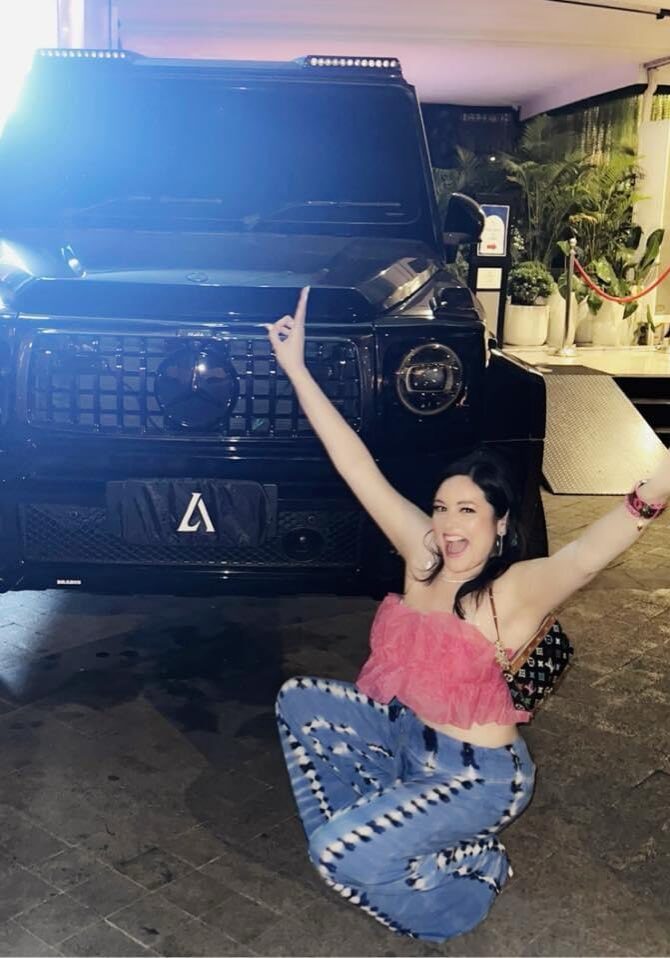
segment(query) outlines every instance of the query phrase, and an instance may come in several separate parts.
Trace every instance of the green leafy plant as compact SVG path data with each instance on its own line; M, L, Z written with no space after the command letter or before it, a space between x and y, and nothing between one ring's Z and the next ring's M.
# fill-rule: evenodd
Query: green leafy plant
M580 259L587 264L587 270L596 276L600 284L611 296L626 297L631 294L633 285L641 283L656 259L662 238L655 234L649 237L643 255L637 260L636 253L641 237L641 229L633 220L634 204L643 197L636 189L636 181L639 173L636 154L632 148L624 145L593 166L581 177L574 195L578 208L568 219L569 225L577 233L580 249ZM591 290L588 294L589 309L595 314L601 309L603 300ZM632 315L638 308L636 302L625 304L624 317ZM568 242L558 242L560 247L567 256Z
M629 147L624 146L584 172L575 189L575 208L568 218L568 225L576 233L585 262L593 262L602 256L612 263L620 259L623 251L626 259L637 249L642 231L633 221L634 204L643 197L635 188L636 180L639 173L635 152Z
M638 259L630 246L631 236L626 236L624 241L618 245L611 245L610 256L600 255L588 263L587 272L596 277L604 291L616 297L627 297L631 295L634 287L644 286L656 262L664 236L664 229L657 229L648 236L643 250ZM595 313L601 308L602 300L595 292L588 292L589 308ZM628 317L638 310L638 302L625 303L624 318ZM569 255L569 245L567 241L558 243L565 254ZM639 242L640 232L639 227L633 227L632 233L636 235Z
M637 262L628 262L627 266L631 269L632 280L635 285L642 285L647 282L649 275L657 261L662 243L664 239L665 230L660 228L653 231L647 238L644 251Z
M602 256L592 262L591 266L602 288L611 295L617 297L628 297L631 293L631 283L623 276L618 275L611 263L603 256ZM637 307L637 303L626 303L624 311L624 318L634 312Z
M664 237L665 230L660 228L653 231L647 238L644 249L637 260L623 256L618 264L630 285L630 289L644 287L648 282L657 260ZM639 303L635 301L626 305L625 316L631 315L638 310ZM647 323L650 315L650 309L647 304ZM645 321L641 316L638 321L644 325ZM652 319L651 327L652 333L655 327Z
M545 115L535 118L526 125L518 150L503 159L509 182L517 186L523 201L524 214L520 224L526 243L526 256L550 266L555 263L557 244L575 234L583 251L582 262L593 262L603 256L613 264L619 250L625 249L629 255L638 248L641 230L633 221L634 204L643 197L635 188L639 172L637 154L627 142L605 152L588 153L583 145L586 141L559 123L556 118Z
M573 274L571 288L576 297L578 303L582 301L588 294L588 289L585 283L577 276ZM556 282L560 293L565 299L567 286L567 275L564 270L559 276Z
M512 264L517 265L526 259L526 247L525 240L517 225L512 224L510 230L509 245Z
M508 279L508 291L511 297L512 304L519 305L535 305L539 299L549 296L554 288L554 281L549 271L541 262L533 261L524 261L513 268L510 272Z
M509 182L517 186L522 194L524 212L521 226L524 233L526 253L529 258L549 266L556 253L556 243L565 234L570 215L578 211L576 195L580 181L594 161L578 150L566 135L560 137L552 136L551 119L544 114L527 123L517 154L503 157L503 165Z

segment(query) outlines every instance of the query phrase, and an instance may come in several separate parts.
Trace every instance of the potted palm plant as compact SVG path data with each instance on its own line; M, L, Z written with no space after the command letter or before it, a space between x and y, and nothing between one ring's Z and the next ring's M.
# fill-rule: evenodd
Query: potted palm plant
M587 270L610 295L624 298L637 290L635 283L641 284L640 275L645 275L657 256L656 237L651 235L639 263L633 260L640 242L641 230L633 221L634 205L642 197L635 188L639 175L637 157L633 148L624 144L584 172L575 191L576 209L568 218L568 224L578 235L582 262L587 263ZM602 299L596 293L589 293L585 301L588 305L588 313L578 325L577 340L582 339L580 326L592 328L592 341L594 345L608 346L627 345L634 341L633 328L638 323L632 319L637 310L637 303L624 304ZM564 241L557 244L567 253L568 244Z
M526 123L520 145L515 155L504 155L502 165L509 182L519 188L522 203L521 218L528 259L540 262L549 268L555 256L557 240L564 236L569 217L579 209L577 198L581 182L593 166L594 160L575 147L570 136L563 134L556 135L549 117L543 114Z
M514 267L510 272L508 282L509 301L506 310L504 330L504 340L508 345L527 346L538 346L546 343L549 321L549 308L546 302L555 286L553 279L547 268L542 263L535 261L525 261Z
M590 265L605 291L615 296L626 297L639 292L645 285L655 264L664 236L664 229L657 229L648 236L643 250L638 259L633 258L633 252L639 241L641 233L640 228L633 226L627 242L612 250L610 259L604 256L599 257ZM604 300L594 322L593 333L593 345L630 345L638 341L638 325L648 324L648 304L642 296L639 300L624 304Z

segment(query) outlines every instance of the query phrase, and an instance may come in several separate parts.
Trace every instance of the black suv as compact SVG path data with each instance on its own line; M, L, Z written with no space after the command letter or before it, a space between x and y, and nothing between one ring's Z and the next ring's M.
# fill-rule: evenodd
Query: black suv
M65 588L114 592L322 592L377 595L398 585L399 560L335 473L271 353L264 324L293 310L301 286L312 286L307 322L307 362L315 377L399 490L426 508L446 462L481 442L508 452L522 486L533 555L547 552L539 491L545 419L544 382L539 374L500 352L487 334L481 310L470 290L450 280L447 266L456 243L476 239L473 216L462 199L453 203L445 225L440 222L418 102L395 60L312 56L290 63L155 60L124 51L41 50L0 140L0 580L2 589Z

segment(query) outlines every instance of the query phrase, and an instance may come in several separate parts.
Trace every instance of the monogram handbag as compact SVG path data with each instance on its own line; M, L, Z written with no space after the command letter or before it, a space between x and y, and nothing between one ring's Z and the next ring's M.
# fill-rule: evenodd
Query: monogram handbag
M491 587L489 593L496 630L496 657L505 677L515 709L534 712L558 685L570 663L570 658L574 650L558 621L552 614L547 616L531 639L510 658L507 654L500 638L496 611Z

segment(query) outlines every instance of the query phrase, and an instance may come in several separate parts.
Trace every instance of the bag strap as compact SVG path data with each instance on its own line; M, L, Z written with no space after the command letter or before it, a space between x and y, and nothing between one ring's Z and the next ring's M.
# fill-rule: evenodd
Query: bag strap
M505 675L510 674L510 662L501 640L500 635L496 608L491 585L488 585L488 591L496 632L496 659L502 670Z

